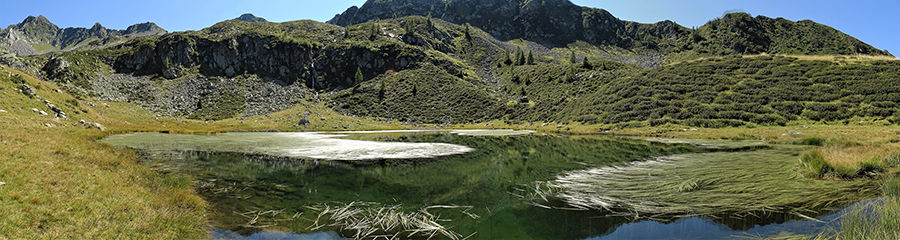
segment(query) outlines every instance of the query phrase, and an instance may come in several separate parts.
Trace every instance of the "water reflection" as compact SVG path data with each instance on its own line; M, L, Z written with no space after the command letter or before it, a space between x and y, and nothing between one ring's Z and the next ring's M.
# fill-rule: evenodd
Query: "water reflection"
M567 206L563 201L552 199L544 205L551 209L530 205L522 197L536 181L548 181L565 172L610 166L672 154L716 151L683 144L669 144L627 139L596 137L562 137L533 135L492 137L486 136L464 136L443 132L394 132L374 134L347 134L346 139L426 143L447 143L476 149L463 155L442 156L426 159L381 159L365 161L334 161L279 157L249 152L223 152L140 148L145 164L158 171L170 174L187 174L195 179L195 187L213 206L212 223L217 229L213 238L285 239L332 239L336 231L347 237L353 234L334 227L313 228L318 213L309 206L336 206L356 201L363 201L399 207L406 211L416 211L426 206L439 205L473 206L470 213L477 215L474 219L457 211L436 212L450 229L472 239L554 239L689 238L706 237L717 238L772 228L809 228L812 221L796 221L803 218L793 214L759 213L737 217L732 213L656 221L636 221L632 216L610 216L610 212L597 210L578 211L553 209ZM804 215L815 218L829 212L821 209L810 209ZM814 225L815 230L824 226Z

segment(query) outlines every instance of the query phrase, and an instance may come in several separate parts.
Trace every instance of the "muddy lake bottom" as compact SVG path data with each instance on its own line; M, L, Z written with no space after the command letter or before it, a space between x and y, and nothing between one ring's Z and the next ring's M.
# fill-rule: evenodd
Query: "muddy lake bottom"
M228 133L212 135L188 135L148 133L114 135L102 141L136 149L142 154L142 163L161 173L188 176L197 190L212 206L213 239L340 239L351 238L447 239L718 239L811 238L838 228L841 211L877 197L877 185L867 181L824 181L801 178L794 170L801 147L769 146L762 143L729 141L713 142L654 141L600 136L558 136L527 132L462 133L445 131L309 133Z

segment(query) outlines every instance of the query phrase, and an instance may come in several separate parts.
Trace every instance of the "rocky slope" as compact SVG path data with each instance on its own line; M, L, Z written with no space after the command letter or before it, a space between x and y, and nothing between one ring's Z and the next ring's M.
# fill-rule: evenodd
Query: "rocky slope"
M90 28L74 27L60 28L41 15L37 17L30 16L18 24L11 25L4 29L0 30L0 48L7 48L8 52L23 55L31 55L58 50L69 50L91 44L102 45L118 38L132 38L163 34L168 32L151 22L131 25L124 30L107 29L97 22Z
M458 24L469 24L482 29L501 40L524 39L552 47L564 46L580 41L600 46L614 46L627 49L646 48L657 50L664 54L687 52L718 55L731 54L783 53L788 54L848 54L891 55L885 51L879 50L837 30L808 20L797 22L760 16L754 18L745 13L733 13L709 22L698 30L692 30L669 21L647 24L620 20L605 10L574 5L567 0L548 0L542 1L520 0L476 0L454 1L430 0L395 0L389 1L369 0L360 7L354 6L330 19L328 23L344 26L384 19L414 15L424 16L428 15Z

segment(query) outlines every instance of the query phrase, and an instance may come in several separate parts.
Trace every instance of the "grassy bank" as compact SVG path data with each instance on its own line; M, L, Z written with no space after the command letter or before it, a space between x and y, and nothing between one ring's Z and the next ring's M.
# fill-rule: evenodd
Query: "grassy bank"
M4 67L5 72L0 77L0 129L0 213L0 239L59 239L64 238L113 239L189 239L204 238L207 234L206 215L208 211L207 203L195 193L189 178L174 176L162 176L137 163L138 156L131 150L113 148L95 141L113 131L122 131L115 119L128 112L114 106L90 104L77 100L54 85L37 80L18 71ZM79 119L100 123L107 131L85 127L78 123ZM56 118L47 101L67 113L68 118ZM30 96L23 93L23 82L36 92ZM154 126L148 121L134 121L133 126ZM110 116L99 111L120 112Z
M110 134L139 131L192 132L217 132L241 130L276 130L287 131L365 129L396 129L410 127L395 121L387 123L365 118L359 119L337 114L320 104L307 100L302 104L281 112L242 119L229 119L215 122L157 117L131 103L116 103L91 100L78 100L55 84L42 81L5 66L0 66L0 134L0 217L0 239L57 239L76 238L101 239L208 239L207 215L213 210L194 190L193 181L189 177L162 175L138 163L136 153L130 149L114 148L96 141ZM57 118L47 102L66 112L67 118ZM78 120L99 123L104 129L83 126ZM23 82L35 91L33 95L24 94ZM297 124L308 113L309 125Z

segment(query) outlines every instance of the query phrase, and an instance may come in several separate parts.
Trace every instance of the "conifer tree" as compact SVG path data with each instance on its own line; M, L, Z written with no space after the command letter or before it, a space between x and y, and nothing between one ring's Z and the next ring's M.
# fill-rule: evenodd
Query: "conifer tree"
M465 37L466 39L471 41L472 40L470 32L470 24L466 22L464 31Z
M588 57L586 55L583 59L582 66L582 68L588 69L592 69L593 68L589 61Z
M571 54L570 59L569 59L571 64L573 64L577 63L577 59L575 55L574 50Z
M509 65L513 64L513 62L511 58L510 57L510 53L507 51L505 51L505 57L503 61L504 64L508 66Z
M524 65L525 63L525 58L524 54L520 48L518 47L517 46L515 65Z
M528 65L532 65L534 64L534 60L533 51L531 50L530 49L526 59L526 64Z
M406 22L405 29L407 35L414 36L415 34L414 30L415 28L413 22L412 24L412 20Z
M363 81L363 77L364 78L360 68L358 66L355 76L355 82L357 85L361 83Z

